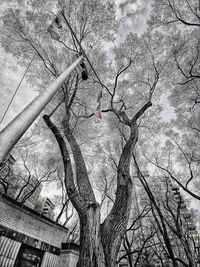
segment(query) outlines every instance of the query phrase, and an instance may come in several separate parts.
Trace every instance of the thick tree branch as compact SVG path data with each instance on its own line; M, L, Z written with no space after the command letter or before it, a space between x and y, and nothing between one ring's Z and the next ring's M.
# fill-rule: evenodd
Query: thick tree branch
M141 115L144 114L144 113L148 108L152 106L152 103L151 102L147 102L134 116L132 120L132 122L138 120L136 119L140 118Z
M171 10L177 20L178 21L182 22L184 25L191 26L200 26L200 23L195 23L187 21L186 20L182 18L181 14L175 6L173 6L172 2L169 0L168 1L168 3ZM198 17L198 14L195 15Z
M162 166L157 163L159 162L154 162L148 158L147 159L146 155L144 155L148 161L154 165L155 166L167 173L171 179L175 181L183 190L193 197L199 200L200 200L200 196L199 196L194 193L181 183L180 184L179 180L174 177L174 176L169 170Z
M89 180L87 170L83 156L79 146L75 138L72 133L70 128L68 119L67 118L63 120L64 132L65 135L71 147L75 164L76 168L77 186L78 184L79 191L81 195L88 204L89 205L92 203L97 204L95 198L93 190Z
M169 170L163 167L156 162L156 163L152 161L145 156L149 162L153 164L155 166L164 171L169 175L171 179L175 181L183 190L193 197L199 200L200 200L200 196L197 195L187 188L181 183L180 183L178 179L175 178Z
M129 58L129 62L126 67L123 68L119 70L115 78L115 80L112 94L111 99L111 106L113 109L113 100L116 92L116 88L118 83L118 79L121 74L129 68L132 62L131 58L130 60Z
M103 244L107 249L113 242L115 245L115 250L117 251L121 243L121 238L120 240L119 232L124 235L129 216L130 209L132 198L132 181L130 175L130 164L132 149L136 144L138 137L138 129L136 123L131 127L130 136L126 143L124 147L119 161L117 175L117 188L115 202L110 212L104 221L102 225L102 240Z
M86 203L85 202L80 195L75 186L73 178L73 171L72 169L70 157L64 140L62 136L57 127L53 124L48 115L44 115L43 118L45 122L54 135L56 139L60 149L63 161L64 168L65 174L65 179L66 189L69 197L74 206L77 210L78 212L82 212L86 207Z

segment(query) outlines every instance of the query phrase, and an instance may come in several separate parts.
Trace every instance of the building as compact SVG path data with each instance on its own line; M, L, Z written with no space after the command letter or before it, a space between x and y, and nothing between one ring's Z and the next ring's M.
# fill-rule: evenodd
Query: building
M0 198L0 211L1 215L0 220L0 267L30 267L75 267L78 260L78 250L77 245L71 246L66 244L69 233L68 229L37 212L24 205L22 206L20 203L5 195L1 195Z
M49 198L45 198L43 201L42 210L41 212L44 216L51 217L52 214L55 206L51 201Z
M174 253L177 258L181 258L186 264L189 259L184 249L189 249L192 256L192 260L196 263L198 262L199 252L200 247L199 244L199 235L196 229L194 221L185 201L184 197L180 192L180 188L171 181L169 177L161 176L151 176L146 172L142 172L148 184L148 186L163 216L167 218L166 225L167 230L171 245ZM145 239L148 235L149 229L158 227L151 210L143 219L137 219L142 211L144 207L151 207L149 198L143 187L140 183L137 174L133 174L133 199L132 208L130 214L130 223L136 221L133 228L138 230L136 231L129 231L127 235L128 237L128 245L125 251L123 246L119 256L119 257L125 255L130 251L135 250L140 250ZM154 235L153 239L151 239L146 244L140 258L140 262L138 262L138 266L161 266L160 259L162 259L162 266L171 266L171 261L163 248L162 236ZM135 262L137 255L135 252L129 259ZM123 266L129 266L128 261L120 262ZM158 221L160 217L157 215ZM158 252L154 253L155 249Z

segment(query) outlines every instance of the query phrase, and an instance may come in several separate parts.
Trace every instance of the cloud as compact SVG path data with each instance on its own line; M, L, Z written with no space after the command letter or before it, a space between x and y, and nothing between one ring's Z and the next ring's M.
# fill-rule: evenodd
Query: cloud
M121 18L121 23L117 39L117 43L119 43L123 41L128 33L131 32L140 34L143 33L146 28L146 23L151 11L151 6L154 1L154 0L119 0L115 1L115 7L117 11L117 15L120 20Z
M154 0L107 0L112 6L113 4L116 11L117 17L120 21L120 27L119 27L115 41L108 43L106 41L106 45L107 54L110 58L114 58L114 48L115 48L122 43L125 39L127 34L131 32L134 33L141 34L145 31L147 24L146 24L148 17L149 19L152 3L153 5Z

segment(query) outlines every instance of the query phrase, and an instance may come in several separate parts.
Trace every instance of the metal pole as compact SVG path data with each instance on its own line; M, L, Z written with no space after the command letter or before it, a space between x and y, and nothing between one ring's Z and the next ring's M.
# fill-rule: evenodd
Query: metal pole
M20 112L0 133L0 164L2 164L11 150L31 125L44 108L50 101L59 89L69 75L77 66L83 58L83 56L81 56L73 63L44 91L39 95Z

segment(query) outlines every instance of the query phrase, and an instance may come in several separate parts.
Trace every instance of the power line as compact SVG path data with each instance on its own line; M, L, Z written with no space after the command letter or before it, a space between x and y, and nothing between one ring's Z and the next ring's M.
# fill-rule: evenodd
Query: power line
M71 26L66 18L65 13L64 15L63 10L61 13L66 23L75 39L79 46L84 56L87 60L90 66L98 80L102 87L104 87L104 86L96 72L91 63L84 50L81 44L75 34Z
M6 109L1 119L0 124L3 122L5 116L6 116L8 109L9 109L12 102L15 97L16 93L17 93L20 86L23 81L23 80L25 77L25 76L29 69L36 55L35 53L31 60L24 73L16 89L15 90L15 91L11 99L8 104Z
M1 125L9 109L11 104L13 101L13 100L19 89L19 88L21 85L28 71L29 70L32 63L36 55L36 51L32 58L25 71L16 89L15 90L13 95L7 106L7 107L0 121L0 123ZM42 44L44 41L46 37L46 33L44 37L42 40L40 45L42 45ZM35 8L33 11L34 14L35 10Z
M81 44L75 34L71 26L63 13L62 14L64 19L71 32L79 46L84 56L87 60L90 66L98 80L102 87L104 87L104 86L100 79L91 63L84 50ZM31 60L24 73L17 87L14 92L14 93L10 101L9 102L7 107L0 121L0 125L2 123L10 107L12 102L20 87L28 71L29 70L32 63L36 55L35 53ZM42 44L45 38L45 36L41 43Z
M34 54L31 60L24 73L16 89L15 90L13 95L9 102L5 111L0 121L0 125L2 123L6 115L8 110L9 110L11 104L16 94L17 93L20 86L23 81L23 80L25 77L25 76L29 69L34 59L36 54ZM33 10L33 15L35 11L35 7ZM42 41L43 43L44 38ZM30 26L30 23L29 24Z
M78 44L84 57L86 58L89 64L97 79L102 87L102 88L99 94L97 99L98 105L96 109L96 113L94 113L96 117L96 123L100 122L102 119L101 110L101 101L103 88L106 88L105 84L104 86L100 79L92 65L83 48L81 44L75 34L70 24L66 18L66 17L63 10L61 13L66 23L70 30L72 35Z

